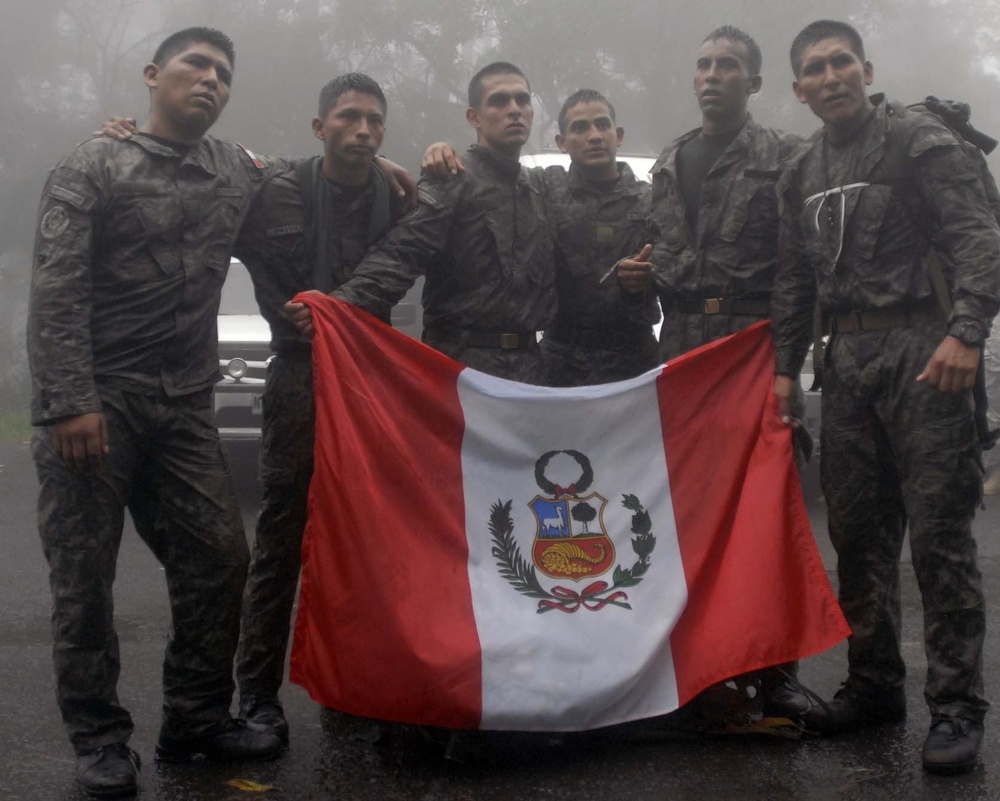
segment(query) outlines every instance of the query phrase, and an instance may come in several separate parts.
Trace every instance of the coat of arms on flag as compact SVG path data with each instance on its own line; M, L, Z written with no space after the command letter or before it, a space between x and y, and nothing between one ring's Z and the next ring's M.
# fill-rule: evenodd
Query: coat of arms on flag
M582 608L597 612L609 605L631 610L625 588L638 584L651 565L650 556L656 541L652 533L650 516L634 494L623 494L622 505L627 511L614 517L621 526L630 518L633 549L637 560L630 568L615 566L611 580L594 580L608 572L615 563L615 544L605 525L606 498L597 492L584 493L593 485L594 473L590 459L578 450L551 450L539 457L535 467L535 479L540 489L550 495L537 495L527 504L538 522L531 550L533 565L526 564L515 536L510 502L497 501L491 508L489 525L497 568L516 591L538 600L537 612L541 613L556 609L569 614ZM580 470L579 478L564 488L547 477L546 470L553 457L568 457L576 462ZM578 582L588 579L588 584L578 590L556 583L546 586L538 576L539 572L550 579Z

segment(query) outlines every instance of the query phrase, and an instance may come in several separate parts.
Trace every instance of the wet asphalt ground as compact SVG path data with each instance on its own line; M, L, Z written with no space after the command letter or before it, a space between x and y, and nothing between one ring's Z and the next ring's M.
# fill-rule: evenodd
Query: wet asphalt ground
M930 799L935 801L1000 799L1000 729L995 728L996 712L989 716L981 764L971 774L950 778L927 775L920 769L918 753L930 721L922 696L924 670L919 593L908 567L903 574L905 656L910 669L907 685L909 721L845 738L789 740L758 735L681 740L651 736L639 741L604 732L566 738L491 736L478 744L479 752L458 763L444 759L442 747L414 730L398 727L383 732L373 725L316 707L300 688L286 684L281 693L292 730L290 750L274 762L251 766L201 764L159 767L151 759L159 722L160 665L169 623L164 574L130 526L123 538L116 585L117 622L124 664L118 692L137 723L131 744L144 759L138 798L148 801L216 801L254 798L337 801L465 801L476 799L559 801L736 801ZM35 526L36 482L26 443L0 445L0 759L0 801L59 801L84 798L73 785L73 753L62 729L54 699L50 651L48 578ZM986 651L986 695L1000 704L1000 499L994 498L977 518L976 527L990 613ZM844 645L803 663L800 678L820 694L831 696L845 675ZM252 532L257 499L253 450L241 445L231 451L248 532ZM834 564L817 489L810 482L805 489L818 541L828 569ZM240 789L227 783L238 778L272 788L264 792Z

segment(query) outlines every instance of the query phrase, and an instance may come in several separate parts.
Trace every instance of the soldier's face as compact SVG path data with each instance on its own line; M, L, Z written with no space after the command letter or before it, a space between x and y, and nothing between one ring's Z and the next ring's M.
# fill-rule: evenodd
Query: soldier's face
M842 37L833 37L808 46L802 52L799 73L793 87L799 101L809 106L810 110L828 126L835 130L853 127L857 120L867 114L869 107L866 88L873 81L873 69L870 62L864 61L854 52L848 40Z
M694 81L694 89L703 114L712 119L723 119L736 118L745 115L749 96L759 91L762 77L751 73L748 64L748 53L745 43L724 39L705 41L699 50Z
M154 111L160 113L180 129L200 135L209 129L217 119L228 102L232 79L232 66L224 52L207 43L194 43L172 57L161 67L154 64L147 65L144 71L145 82L153 92Z
M578 104L569 109L566 115L566 133L556 135L556 143L562 151L569 154L574 165L586 171L600 171L615 167L617 150L621 143L624 135L624 128L616 127L606 104L597 100Z
M315 136L324 142L324 157L336 171L340 168L355 170L366 169L382 144L385 132L386 115L380 100L371 94L350 90L340 95L334 107L330 109L325 119L313 119L313 128Z
M477 131L480 144L516 158L529 136L533 119L533 110L530 91L527 83L522 76L511 74L500 74L485 77L482 86L482 101L479 108L468 108L467 120Z

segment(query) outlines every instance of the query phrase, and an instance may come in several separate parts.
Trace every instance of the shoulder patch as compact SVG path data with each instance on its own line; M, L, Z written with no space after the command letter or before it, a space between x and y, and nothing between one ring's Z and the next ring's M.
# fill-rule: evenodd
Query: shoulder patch
M57 238L66 231L70 224L70 218L68 213L63 205L54 205L42 216L39 226L39 232L43 239L50 240Z
M235 145L242 150L250 159L254 166L261 170L265 169L266 167L265 163L249 149L238 143Z
M58 185L54 185L49 188L49 194L54 197L65 201L79 208L83 209L86 204L86 199L80 194Z
M442 202L434 193L424 186L418 186L418 198L420 203L436 209L442 208L444 204Z

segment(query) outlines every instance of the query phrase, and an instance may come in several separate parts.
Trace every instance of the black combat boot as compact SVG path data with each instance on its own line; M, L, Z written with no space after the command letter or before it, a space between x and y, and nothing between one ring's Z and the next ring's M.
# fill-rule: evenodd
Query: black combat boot
M800 683L796 676L796 664L790 663L785 665L777 666L759 671L764 717L783 718L798 722L815 706L821 703L817 695Z
M156 760L164 762L185 762L203 759L218 761L262 761L272 759L279 755L283 746L282 741L274 734L249 729L240 720L229 720L220 728L196 737L178 738L167 735L161 731L155 750Z
M953 774L967 771L975 767L985 728L981 722L966 719L943 716L935 716L922 749L922 763L925 770L936 773Z
M289 727L280 702L276 697L265 697L245 696L240 699L239 719L243 721L248 729L273 734L287 745L289 738Z
M905 720L906 714L905 694L903 688L884 688L877 692L862 692L846 684L835 695L831 701L815 706L802 716L803 723L808 731L828 735L845 733L886 723L895 723Z
M123 743L113 743L76 755L76 782L87 796L98 798L116 798L134 795L137 791L137 775L141 763L138 754Z

